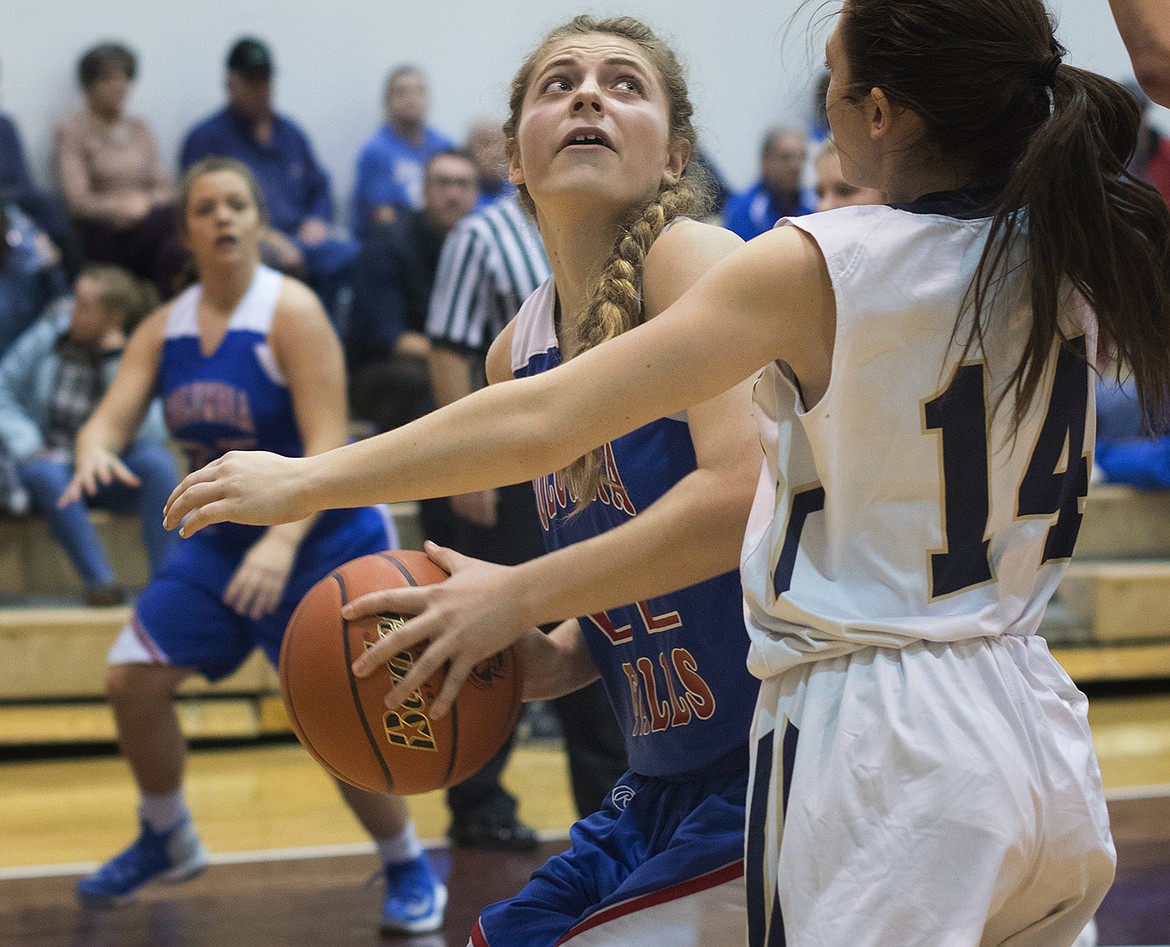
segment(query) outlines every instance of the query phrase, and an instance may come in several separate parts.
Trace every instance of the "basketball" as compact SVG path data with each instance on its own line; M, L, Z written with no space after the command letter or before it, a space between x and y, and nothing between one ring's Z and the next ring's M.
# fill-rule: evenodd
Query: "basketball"
M387 588L442 582L448 575L420 551L394 551L360 557L339 567L312 587L291 616L283 641L279 664L281 692L290 722L301 743L327 771L350 784L372 792L406 795L444 788L466 779L491 759L514 729L521 711L521 679L514 649L507 649L475 666L445 718L433 719L428 712L445 679L446 668L435 673L396 710L387 710L383 697L409 670L421 647L396 653L378 673L358 679L350 668L357 655L404 623L400 616L384 614L349 622L341 618L341 606L363 594Z

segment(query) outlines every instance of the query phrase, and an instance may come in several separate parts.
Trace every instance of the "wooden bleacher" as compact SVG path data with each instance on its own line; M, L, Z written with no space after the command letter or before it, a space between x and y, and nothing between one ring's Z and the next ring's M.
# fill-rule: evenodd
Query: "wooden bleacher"
M73 743L108 743L116 739L112 714L104 699L106 651L131 614L130 606L94 608L78 604L81 585L63 552L50 536L42 519L0 519L0 596L11 604L0 606L0 746L26 746ZM251 738L290 731L279 694L276 673L257 652L234 675L212 686L195 677L184 684L178 704L183 731L191 738ZM148 575L137 518L95 511L92 515L105 542L119 583L131 589L142 588ZM391 506L403 548L422 548L416 504L408 503Z
M1073 561L1040 629L1065 669L1079 684L1170 678L1170 492L1140 491L1121 486L1097 485L1091 488Z
M39 519L0 520L0 600L13 603L0 608L0 747L114 741L114 723L104 699L105 653L131 613L129 607L89 608L67 601L81 590L75 574ZM1075 559L1041 626L1057 658L1080 684L1170 677L1170 493L1141 492L1114 486L1095 486L1089 495ZM233 676L213 686L196 679L185 684L178 704L184 731L192 738L249 738L289 732L275 673L257 653ZM135 517L94 514L122 584L135 589L146 581L146 566ZM401 504L392 508L404 548L421 548L416 504Z

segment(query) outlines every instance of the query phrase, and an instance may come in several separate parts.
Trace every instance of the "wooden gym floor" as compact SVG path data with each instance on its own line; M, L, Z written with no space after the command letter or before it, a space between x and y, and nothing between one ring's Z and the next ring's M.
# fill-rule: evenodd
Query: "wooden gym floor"
M411 938L380 938L375 927L381 888L368 883L377 866L361 831L335 794L331 782L294 742L281 741L257 745L197 748L191 755L187 793L214 864L205 875L179 887L148 887L135 904L113 911L82 910L72 896L77 874L123 847L135 832L133 787L123 762L112 754L0 760L0 947L284 947L288 945L411 945L415 947L463 947L480 905L514 893L547 855L562 848L571 813L562 754L554 744L519 746L504 779L521 800L521 816L542 831L546 843L533 855L503 855L445 848L446 809L440 793L410 799L421 837L434 840L431 854L452 890L447 923L441 934ZM1164 693L1092 696L1092 720L1119 851L1119 877L1098 918L1102 945L1170 944L1170 696Z

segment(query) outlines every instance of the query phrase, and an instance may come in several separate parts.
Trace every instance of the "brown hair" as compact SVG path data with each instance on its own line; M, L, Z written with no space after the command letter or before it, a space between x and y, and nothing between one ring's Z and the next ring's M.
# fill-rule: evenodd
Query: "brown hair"
M244 163L236 159L224 157L210 157L197 162L189 167L179 180L176 190L176 204L180 230L184 229L189 202L194 181L205 175L222 172L233 172L243 179L262 219L267 217L267 211L263 193L251 169Z
M561 342L563 357L569 359L642 323L641 284L646 255L667 224L680 216L703 216L710 206L709 185L697 162L691 161L675 184L662 183L656 196L643 205L632 209L621 227L613 249L593 290L584 317L576 321L574 334ZM682 67L671 48L641 21L630 17L596 18L583 15L551 30L512 79L509 116L503 125L509 149L513 150L525 96L535 68L551 47L569 37L597 34L619 36L637 45L652 63L667 94L669 114L669 132L672 142L687 141L693 154L698 138L692 122L693 111ZM603 478L603 448L599 448L573 462L564 472L578 512L596 497ZM521 203L534 215L535 206L524 185L519 185Z
M131 82L136 78L137 64L135 55L129 48L119 42L105 42L90 48L82 56L78 63L77 72L79 84L86 90L96 82L111 75L115 71L121 71Z
M1016 242L1023 241L1030 275L1032 315L1030 338L1005 392L1014 398L1013 422L1017 427L1035 395L1054 341L1063 338L1059 322L1062 297L1069 286L1080 292L1095 311L1103 340L1131 367L1143 402L1158 423L1165 420L1170 389L1170 212L1155 191L1131 177L1125 167L1135 144L1140 116L1131 96L1116 82L1062 63L1063 49L1055 39L1051 21L1041 0L847 0L841 16L841 35L852 84L848 94L859 96L876 87L921 118L927 140L943 158L958 162L969 172L972 184L996 191L990 234L967 299L975 315L963 352L980 347L988 328L982 316Z
M267 210L263 193L255 176L247 165L236 159L216 156L204 159L190 166L182 176L176 187L176 209L179 233L185 232L187 213L194 181L205 175L222 172L233 172L245 182L262 221L267 221ZM176 280L175 293L199 281L199 277L194 258L190 256Z
M101 306L109 312L121 312L123 316L123 330L129 335L142 319L158 306L160 302L158 292L151 283L135 278L130 272L120 266L105 264L89 264L82 269L78 278L92 279L99 285Z

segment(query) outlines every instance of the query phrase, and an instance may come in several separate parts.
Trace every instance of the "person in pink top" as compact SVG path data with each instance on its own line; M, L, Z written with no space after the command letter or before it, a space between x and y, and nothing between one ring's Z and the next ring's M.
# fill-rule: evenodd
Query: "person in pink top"
M187 254L178 238L173 199L173 180L162 163L152 130L146 120L125 114L124 107L138 68L134 54L120 43L102 43L84 53L77 66L86 105L57 124L54 139L54 159L63 195L86 256L93 261L119 264L155 284L163 298L173 295L175 280L185 265Z

